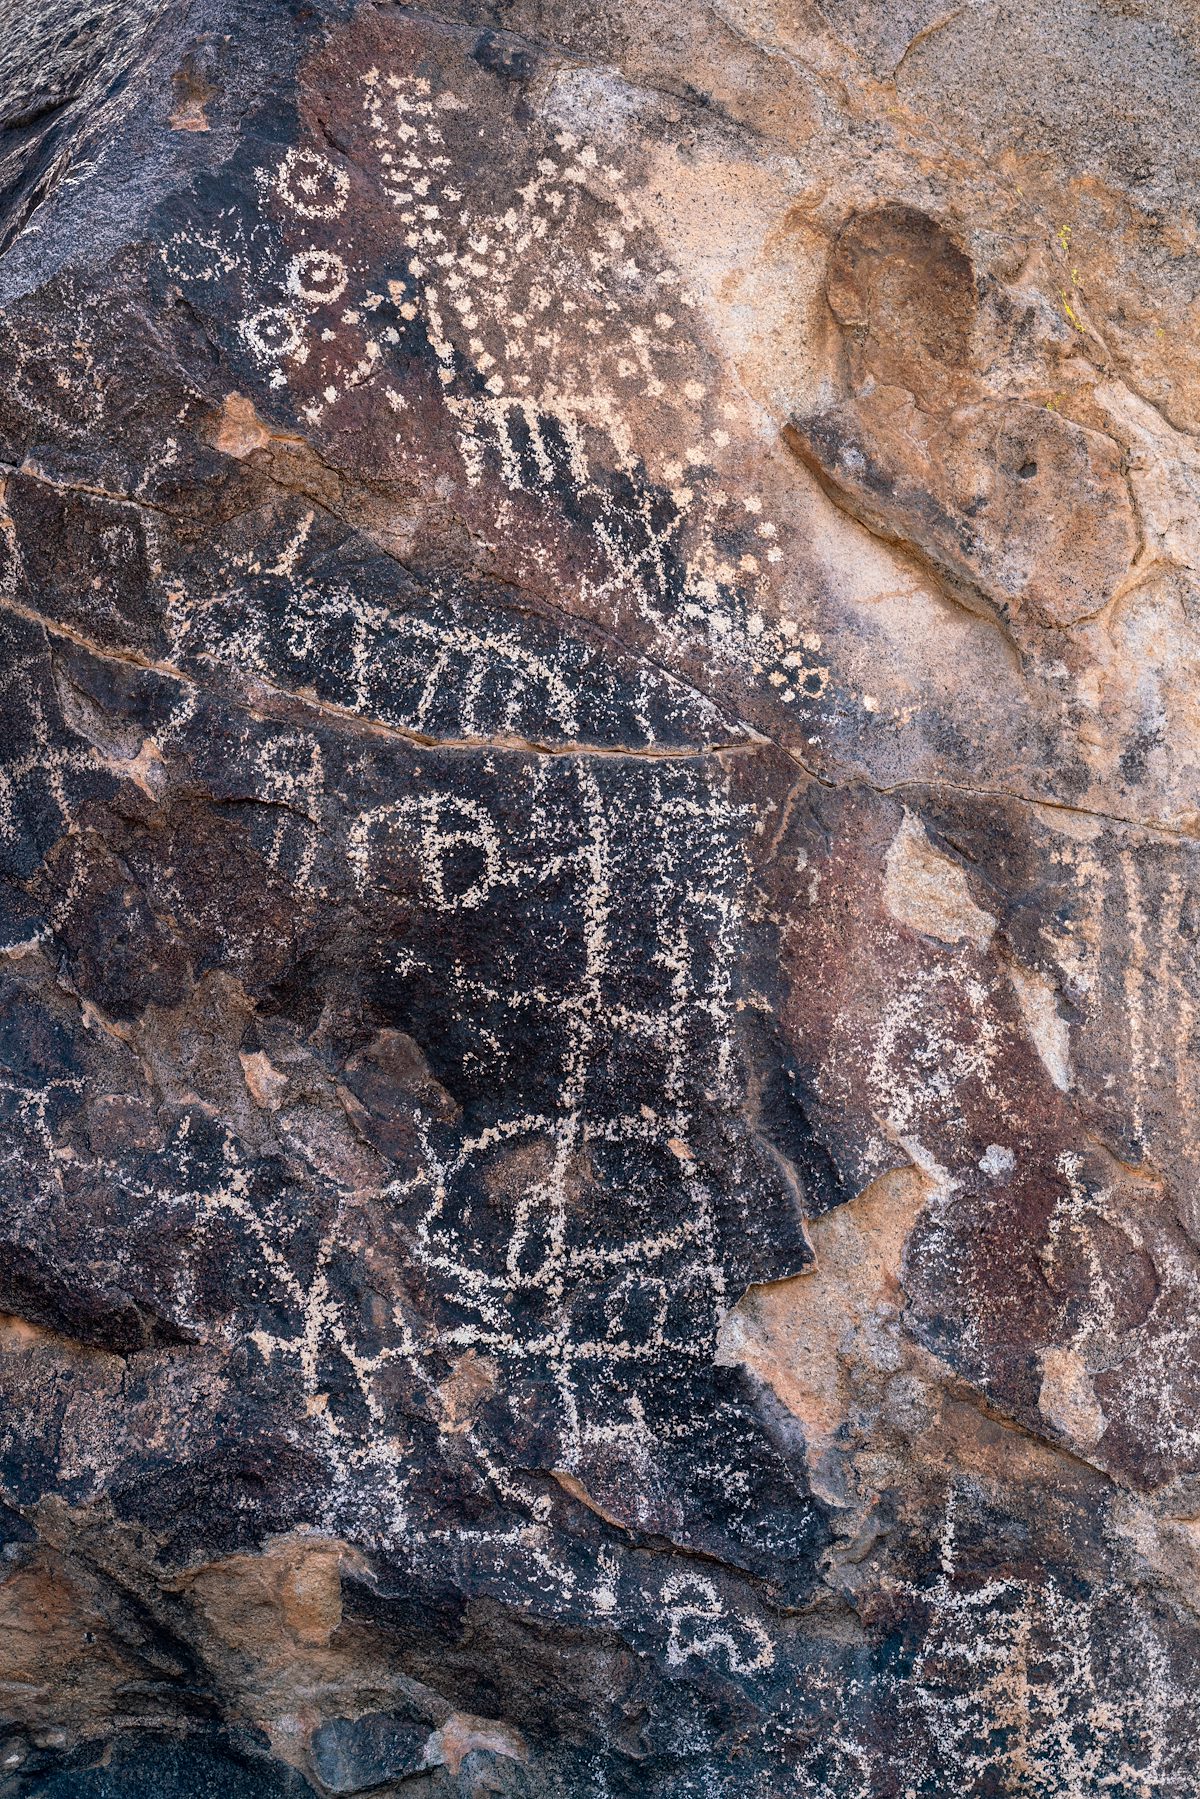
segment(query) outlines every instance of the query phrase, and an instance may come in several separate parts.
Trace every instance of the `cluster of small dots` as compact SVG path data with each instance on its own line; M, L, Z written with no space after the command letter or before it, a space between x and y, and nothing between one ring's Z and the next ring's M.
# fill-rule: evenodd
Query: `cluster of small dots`
M761 665L771 633L761 626L748 642L746 618L784 550L758 495L731 495L719 478L739 408L724 399L696 341L696 297L661 255L620 170L574 132L558 131L502 199L491 204L474 174L469 196L460 184L475 123L467 103L423 78L369 70L363 78L364 116L376 156L378 181L396 208L399 229L395 266L371 288L357 272L348 230L336 233L352 196L349 175L314 148L292 148L258 182L299 226L308 221L326 241L292 249L278 281L286 300L246 312L239 334L273 385L287 385L292 371L308 366L303 414L313 425L353 391L373 382L394 415L409 404L388 373L388 353L415 320L424 328L470 482L479 482L490 459L508 489L546 493L564 475L578 494L593 494L602 515L596 534L619 580L632 588L646 614L700 631L729 655ZM669 505L613 500L604 485L613 467L644 490L647 475ZM795 645L780 638L785 699L802 692L786 673ZM682 593L667 607L669 568L682 569Z

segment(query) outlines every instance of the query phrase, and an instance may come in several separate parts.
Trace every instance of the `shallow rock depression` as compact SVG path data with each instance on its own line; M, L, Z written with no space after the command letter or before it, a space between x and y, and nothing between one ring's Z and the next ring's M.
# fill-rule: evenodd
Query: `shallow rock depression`
M949 1799L1183 1799L1200 1795L1200 151L1200 20L1189 0L434 0L0 0L0 1794L6 1799Z

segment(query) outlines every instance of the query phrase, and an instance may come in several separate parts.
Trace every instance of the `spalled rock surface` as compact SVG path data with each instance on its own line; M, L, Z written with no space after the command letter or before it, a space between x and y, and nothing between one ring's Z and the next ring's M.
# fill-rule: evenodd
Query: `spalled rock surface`
M1200 773L1200 357L1197 213L1200 24L1186 0L645 0L442 0L433 8L360 0L0 0L0 1794L19 1799L282 1799L360 1792L428 1799L905 1799L1200 1795L1200 1203L1196 1196Z

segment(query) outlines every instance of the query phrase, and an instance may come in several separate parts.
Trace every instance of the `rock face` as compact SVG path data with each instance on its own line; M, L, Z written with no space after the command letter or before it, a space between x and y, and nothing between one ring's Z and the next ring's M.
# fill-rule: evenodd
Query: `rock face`
M358 1793L539 1799L906 1799L1200 1795L1200 1200L1197 1196L1200 879L1199 23L1187 0L644 0L440 0L0 0L0 1794L55 1799L238 1799Z

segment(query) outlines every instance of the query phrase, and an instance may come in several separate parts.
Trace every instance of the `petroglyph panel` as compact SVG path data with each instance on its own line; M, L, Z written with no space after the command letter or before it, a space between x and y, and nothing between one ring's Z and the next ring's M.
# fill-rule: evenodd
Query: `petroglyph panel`
M1194 21L1076 6L1070 84L1036 7L813 6L478 6L207 0L197 9L0 4L0 1617L0 1790L19 1799L411 1792L418 1798L826 1799L1195 1794L1197 1628L1196 755L1192 149Z

